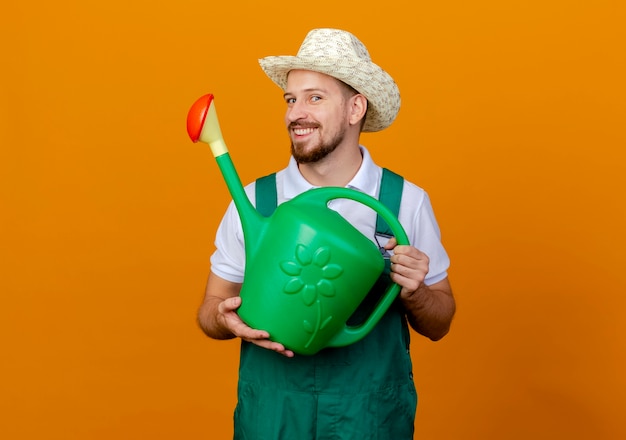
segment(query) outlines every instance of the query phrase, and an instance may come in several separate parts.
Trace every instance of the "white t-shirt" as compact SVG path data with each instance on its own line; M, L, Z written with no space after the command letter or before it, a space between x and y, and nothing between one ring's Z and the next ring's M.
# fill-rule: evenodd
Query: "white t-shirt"
M430 285L447 278L447 271L450 262L447 254L441 243L440 231L427 193L416 185L405 180L398 218L405 230L411 244L428 256L430 260L429 270L424 283ZM244 238L240 218L232 200L218 228L215 242L216 250L211 257L211 269L214 274L228 281L242 283L244 279L245 259ZM329 207L337 211L356 228L375 243L376 213L368 207L358 202L346 199L336 199L329 202ZM288 167L276 173L277 199L279 205L314 187L300 174L296 161L291 157ZM377 198L383 169L375 164L366 148L361 146L363 161L359 170L347 187L360 191ZM254 205L255 198L255 182L245 186L246 193ZM379 245L385 244L378 238Z

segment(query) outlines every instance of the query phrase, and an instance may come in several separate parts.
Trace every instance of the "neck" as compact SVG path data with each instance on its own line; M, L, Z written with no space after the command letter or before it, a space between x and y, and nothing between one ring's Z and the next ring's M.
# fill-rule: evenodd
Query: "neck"
M303 177L312 185L321 187L332 186L344 187L351 181L358 171L363 160L360 148L358 142L350 146L345 145L338 148L323 159L314 163L299 164L299 169Z

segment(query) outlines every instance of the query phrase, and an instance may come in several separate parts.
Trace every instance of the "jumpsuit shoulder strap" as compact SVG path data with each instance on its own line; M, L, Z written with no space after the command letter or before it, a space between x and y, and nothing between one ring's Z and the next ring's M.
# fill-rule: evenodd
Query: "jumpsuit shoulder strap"
M268 217L273 213L277 206L276 174L272 172L272 174L256 179L255 190L255 199L257 211L263 216Z
M393 212L396 217L398 216L402 195L404 180L401 176L383 167L383 171L379 195L380 202ZM265 216L269 216L273 213L277 206L276 174L273 173L257 179L255 189L255 198L257 211ZM376 233L384 235L393 235L386 222L379 216L377 216Z
M391 211L398 218L404 183L404 178L401 176L383 167L383 171L378 200ZM380 235L385 235L392 236L393 234L387 223L379 216L377 216L376 233Z

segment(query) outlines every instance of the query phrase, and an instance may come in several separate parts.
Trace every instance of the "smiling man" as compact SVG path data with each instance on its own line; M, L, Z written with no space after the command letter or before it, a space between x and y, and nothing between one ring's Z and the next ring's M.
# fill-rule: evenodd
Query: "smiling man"
M291 149L292 155L298 164L316 163L324 159L342 143L354 144L355 138L358 145L359 132L348 129L365 121L364 115L367 108L367 101L365 97L346 84L327 75L316 72L304 70L292 70L288 77L288 86L284 95L288 110L285 116L285 120L292 142ZM346 139L349 134L352 138Z
M329 186L348 187L376 197L395 211L412 245L398 246L368 207L346 200L335 200L332 207L385 252L391 252L390 265L348 322L351 326L362 323L391 281L401 285L399 297L372 331L360 341L346 347L324 349L312 356L300 356L272 339L265 330L249 328L236 313L242 301L239 295L245 272L244 239L236 209L231 203L218 229L206 293L198 314L199 325L208 336L217 339L241 338L241 352L237 407L235 411L235 439L353 439L357 440L376 439L403 440L413 438L415 409L417 404L409 346L411 329L436 342L448 333L455 311L455 302L447 275L449 260L440 240L440 232L428 197L424 190L375 164L366 148L360 144L360 133L385 130L395 119L400 107L399 90L390 75L373 63L365 46L351 33L335 29L315 29L307 35L296 56L267 57L260 60L261 68L283 91L286 105L285 122L291 143L291 156L288 167L271 176L272 191L267 191L267 178L246 187L247 195L256 202L276 206L311 188Z

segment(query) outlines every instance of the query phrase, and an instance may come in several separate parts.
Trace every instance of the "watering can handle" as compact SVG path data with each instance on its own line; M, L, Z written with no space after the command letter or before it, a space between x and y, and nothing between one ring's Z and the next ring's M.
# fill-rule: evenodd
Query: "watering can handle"
M309 194L317 199L316 202L322 202L325 206L330 200L343 198L353 200L369 207L375 211L387 222L399 245L410 245L409 240L404 229L392 211L375 198L369 195L349 188L331 187L323 187L301 194L300 198ZM349 326L347 325L328 342L327 347L342 347L353 343L361 339L372 330L393 303L402 288L396 283L392 283L387 289L370 315L363 323L357 326Z

